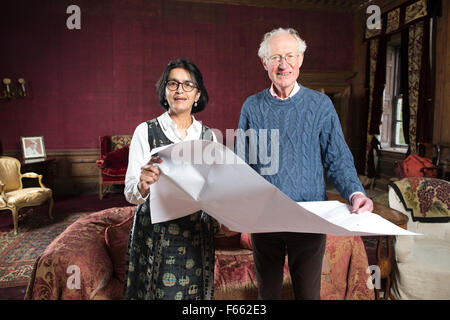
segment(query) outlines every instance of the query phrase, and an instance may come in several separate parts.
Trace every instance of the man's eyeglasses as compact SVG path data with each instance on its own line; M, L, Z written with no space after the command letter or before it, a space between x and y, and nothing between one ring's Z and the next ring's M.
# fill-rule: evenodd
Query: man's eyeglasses
M299 56L297 53L297 55L293 54L287 54L286 56L276 55L270 56L272 57L267 58L268 62L272 65L277 65L281 64L282 59L285 59L286 62L291 65L294 64Z
M182 85L183 90L187 92L189 92L193 90L195 88L197 88L197 84L193 83L195 82L187 81L183 82L179 82L175 80L169 80L166 82L166 86L170 91L174 91L178 89L179 85Z

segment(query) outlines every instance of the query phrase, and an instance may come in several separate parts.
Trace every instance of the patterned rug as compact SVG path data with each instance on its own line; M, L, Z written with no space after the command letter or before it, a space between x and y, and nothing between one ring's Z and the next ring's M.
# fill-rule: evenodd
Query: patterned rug
M24 210L22 217L19 221L18 235L14 235L14 231L4 232L0 232L0 288L19 286L27 285L35 261L50 243L72 223L79 218L89 213L73 213L66 215L56 215L52 221L46 213L46 208L39 209L32 209Z
M31 208L24 208L19 216L18 232L15 236L12 228L12 224L8 227L0 229L0 289L19 286L26 286L31 275L34 263L37 258L56 237L64 231L67 227L78 219L89 214L111 207L129 205L124 199L123 195L112 194L100 201L97 195L85 195L80 197L65 199L59 201L55 201L53 212L53 219L49 218L47 213L48 207L47 205ZM11 215L9 211L0 211L0 214L3 219Z

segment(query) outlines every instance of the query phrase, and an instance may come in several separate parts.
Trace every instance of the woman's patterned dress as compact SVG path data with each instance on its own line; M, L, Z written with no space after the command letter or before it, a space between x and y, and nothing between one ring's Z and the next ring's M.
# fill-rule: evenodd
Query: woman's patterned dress
M136 210L128 242L127 261L127 271L125 287L125 299L142 299L153 300L157 299L176 300L212 299L214 286L214 234L219 231L217 222L203 211L199 211L187 216L178 219L156 224L151 223L149 199L143 204L139 205ZM156 147L164 146L172 143L164 134L157 120L148 120L150 150ZM209 128L203 126L201 140L212 140L212 134Z

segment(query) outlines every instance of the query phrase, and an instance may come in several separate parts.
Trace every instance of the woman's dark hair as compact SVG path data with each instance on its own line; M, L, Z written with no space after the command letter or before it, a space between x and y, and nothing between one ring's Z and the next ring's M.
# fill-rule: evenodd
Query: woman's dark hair
M156 84L156 91L158 95L159 100L159 104L167 111L169 107L166 100L165 93L166 83L171 70L176 68L180 68L184 69L189 72L194 81L197 85L197 89L200 91L201 95L197 102L197 106L194 105L192 108L192 113L196 113L204 110L207 104L209 99L207 91L204 85L202 75L200 71L195 64L190 61L186 59L176 59L178 60L170 61L160 78Z

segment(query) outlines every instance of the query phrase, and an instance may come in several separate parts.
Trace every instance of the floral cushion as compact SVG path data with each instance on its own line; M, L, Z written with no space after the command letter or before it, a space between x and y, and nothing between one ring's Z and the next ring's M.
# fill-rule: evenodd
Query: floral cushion
M111 136L111 150L113 151L130 145L132 137L131 135L113 135L115 136Z
M443 180L432 178L410 177L394 182L390 184L402 202L406 210L411 211L412 221L429 222L446 222L450 221L450 182Z

